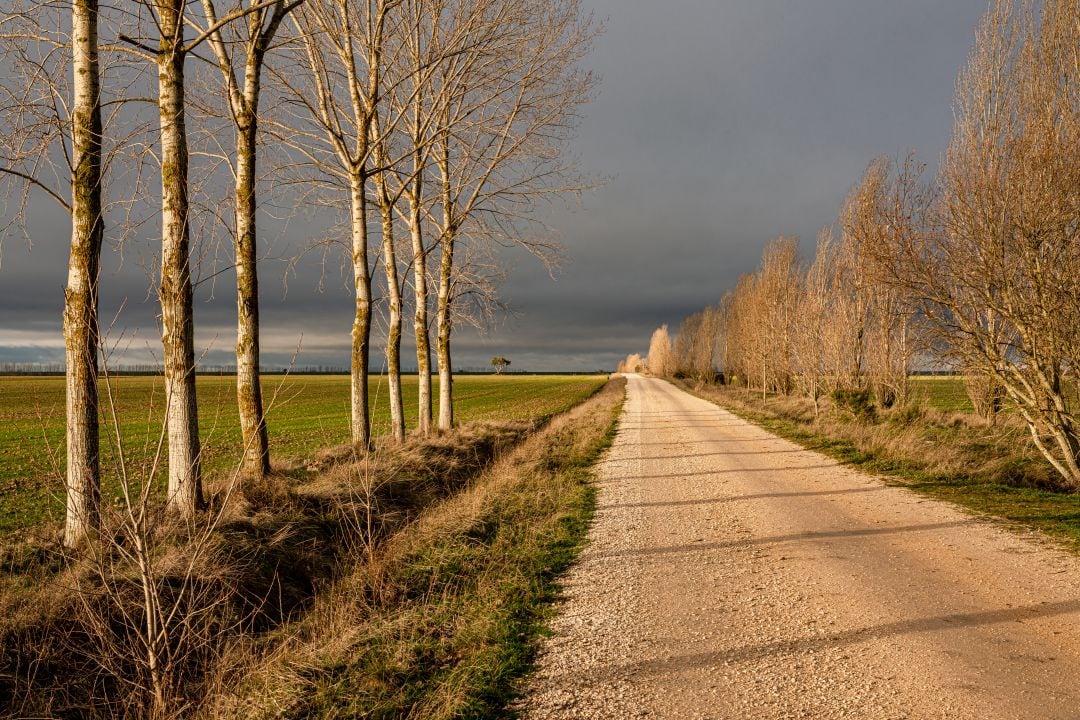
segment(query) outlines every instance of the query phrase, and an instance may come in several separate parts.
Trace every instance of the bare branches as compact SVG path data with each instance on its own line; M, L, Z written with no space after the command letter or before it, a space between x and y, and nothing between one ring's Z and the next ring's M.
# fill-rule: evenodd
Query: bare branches
M793 330L794 372L805 393L816 401L823 384L865 392L884 408L909 402L908 378L918 357L935 358L964 373L976 408L990 422L1006 397L1027 428L1033 444L1072 490L1080 487L1080 395L1080 71L1080 6L1073 0L1048 0L1041 4L995 0L976 34L976 43L957 83L953 137L934 181L924 179L924 166L911 155L899 163L877 159L852 191L841 212L839 243L823 234L813 264L790 285L799 289ZM767 253L760 272L742 279L727 304L725 373L730 377L753 378L752 361L759 362L759 386L779 391L782 385L767 366L783 367L785 341L772 320L783 316L784 297L769 292Z

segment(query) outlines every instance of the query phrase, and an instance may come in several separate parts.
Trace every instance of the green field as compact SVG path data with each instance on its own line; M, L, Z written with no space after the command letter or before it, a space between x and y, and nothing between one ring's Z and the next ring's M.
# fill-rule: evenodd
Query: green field
M62 377L28 377L0 376L0 534L61 517L63 504L64 430L64 381ZM273 461L306 455L319 448L344 444L349 440L349 378L341 376L270 376L263 380ZM460 376L455 379L455 414L460 424L478 420L533 420L563 411L589 395L605 382L605 376ZM235 400L235 379L231 376L199 376L200 427L207 478L232 471L238 461L241 444ZM164 395L160 377L119 377L112 380L120 428L129 462L144 463L153 457L160 434ZM375 434L385 433L390 427L385 377L375 377L370 388ZM405 376L403 390L408 428L416 426L417 377ZM105 501L111 500L109 476L115 459L114 443L102 437Z
M911 380L911 385L915 398L924 402L930 407L945 412L957 412L970 413L974 411L966 391L963 378L956 376L913 376Z

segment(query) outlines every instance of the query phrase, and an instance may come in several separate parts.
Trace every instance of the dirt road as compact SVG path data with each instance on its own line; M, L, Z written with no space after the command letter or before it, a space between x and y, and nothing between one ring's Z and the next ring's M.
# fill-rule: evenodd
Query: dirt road
M1080 562L1033 535L1022 536L938 502L895 488L778 438L660 380L631 376L619 435L601 470L599 509L590 544L568 578L567 595L524 701L527 718L966 718L979 719L1080 718Z

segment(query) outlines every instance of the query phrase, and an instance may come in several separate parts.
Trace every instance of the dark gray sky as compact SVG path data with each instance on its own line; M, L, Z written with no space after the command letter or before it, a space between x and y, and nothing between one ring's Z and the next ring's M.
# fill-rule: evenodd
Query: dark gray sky
M645 350L651 330L716 301L739 275L754 268L763 245L779 233L798 235L808 247L821 227L834 221L844 196L872 158L915 150L932 163L949 140L952 89L987 0L583 0L606 25L587 64L602 77L598 96L588 107L575 148L586 171L610 180L576 205L545 210L545 219L560 231L568 259L555 281L528 255L510 255L513 269L502 291L517 312L483 335L461 330L455 352L457 367L486 365L492 354L508 356L516 369L561 370L611 368L626 353ZM63 216L44 203L33 204L32 247L20 236L5 237L0 275L0 361L60 361L63 357L60 325L68 230ZM267 260L262 271L264 363L287 364L302 335L299 365L346 364L352 308L348 291L333 263L319 292L320 259L312 254L300 263L284 294L282 262ZM102 278L104 323L123 307L111 334L127 362L155 357L154 302L144 270L152 246L132 242L122 257L110 252ZM220 275L215 289L205 282L196 314L200 350L210 362L229 362L235 314L229 273ZM269 222L261 237L272 255L287 255L297 239L313 234L310 220L298 219L283 228Z

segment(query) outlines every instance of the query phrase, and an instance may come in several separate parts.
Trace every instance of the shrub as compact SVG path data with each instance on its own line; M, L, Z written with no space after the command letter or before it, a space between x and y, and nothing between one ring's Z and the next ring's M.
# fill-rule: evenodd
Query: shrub
M872 420L876 419L876 410L872 401L871 392L867 389L854 390L842 389L833 390L831 398L837 407L847 410L860 419Z

